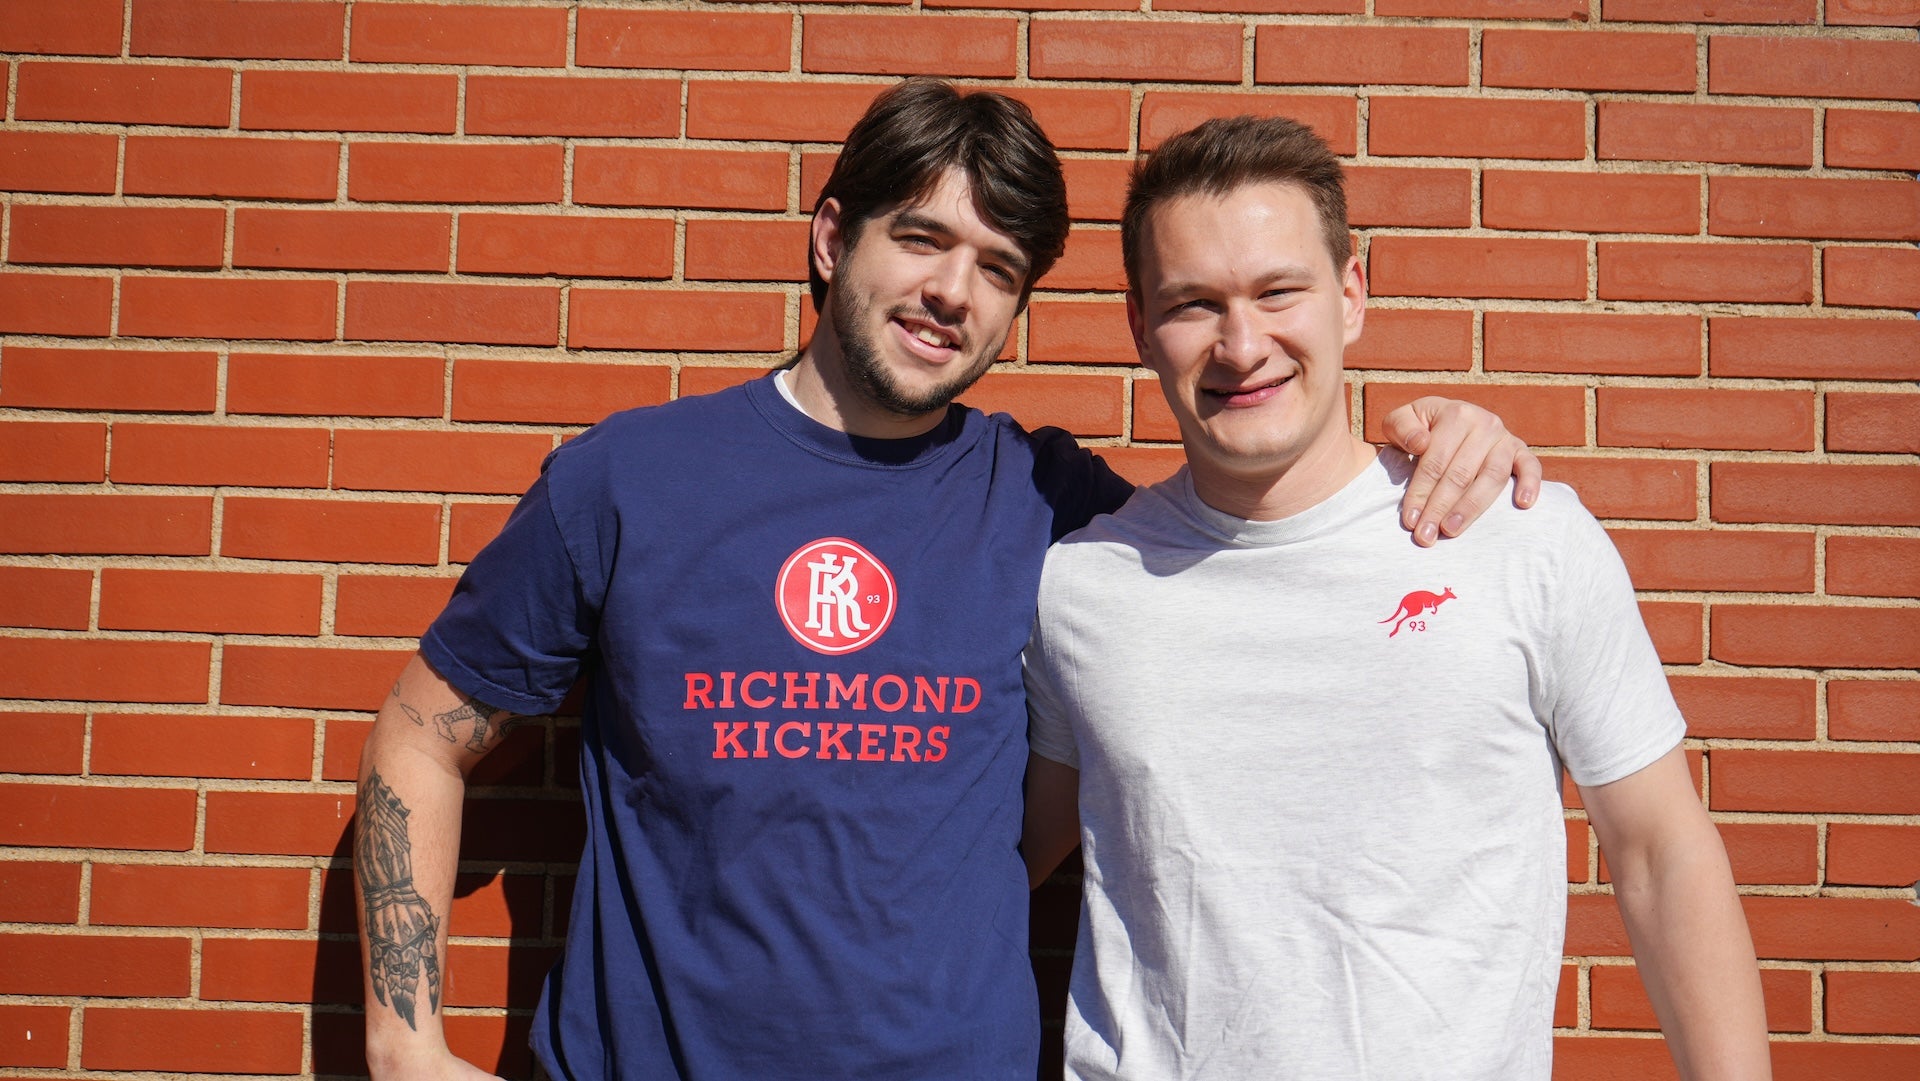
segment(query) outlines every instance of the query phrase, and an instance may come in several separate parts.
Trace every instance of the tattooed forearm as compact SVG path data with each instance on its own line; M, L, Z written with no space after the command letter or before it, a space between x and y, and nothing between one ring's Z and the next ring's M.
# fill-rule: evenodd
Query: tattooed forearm
M466 743L467 749L477 752L485 752L490 738L504 734L514 719L507 711L495 709L471 697L466 697L457 708L435 715L435 724L441 736L451 743L458 740L456 726L471 723L472 727Z
M380 1004L389 1004L414 1030L418 983L425 978L431 1011L439 1009L441 978L437 956L439 919L415 889L407 820L411 813L375 771L370 773L359 801L355 862L364 899L371 985Z

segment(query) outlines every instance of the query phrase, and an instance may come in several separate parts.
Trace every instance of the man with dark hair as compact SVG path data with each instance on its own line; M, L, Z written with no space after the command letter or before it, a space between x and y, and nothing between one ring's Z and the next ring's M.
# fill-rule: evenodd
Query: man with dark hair
M1026 720L1019 665L1046 545L1125 501L1129 486L1057 429L1037 432L948 403L993 362L1036 279L1060 254L1067 226L1061 168L1026 108L1004 97L916 79L882 95L852 133L814 212L810 252L821 323L792 368L728 391L614 415L554 452L496 540L476 557L378 717L363 755L356 860L367 946L369 1059L376 1079L474 1076L445 1050L438 1005L465 776L516 716L547 714L583 679L581 773L588 828L563 953L547 980L531 1036L539 1067L554 1078L1031 1078L1039 1040L1018 843ZM1495 451L1501 477L1514 450L1473 418L1433 444Z
M1024 852L1035 880L1084 840L1085 902L1070 987L1065 1072L1075 1080L1548 1081L1564 931L1567 851L1560 784L1563 767L1579 785L1647 988L1683 1078L1752 1081L1768 1077L1766 1030L1755 958L1720 840L1693 789L1680 741L1684 731L1618 556L1571 490L1550 484L1529 514L1496 507L1471 533L1439 548L1407 545L1395 519L1411 463L1350 435L1341 358L1362 330L1367 296L1362 265L1350 252L1338 160L1316 135L1289 120L1241 118L1210 121L1159 146L1133 176L1124 219L1129 321L1142 362L1155 371L1186 444L1187 468L1054 546L1046 559L1027 665L1032 749Z

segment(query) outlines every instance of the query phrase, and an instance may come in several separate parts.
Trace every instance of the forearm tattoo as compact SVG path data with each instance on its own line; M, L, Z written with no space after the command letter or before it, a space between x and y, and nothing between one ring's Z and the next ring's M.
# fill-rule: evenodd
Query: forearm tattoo
M359 801L355 862L364 899L371 985L379 1003L389 1004L416 1031L417 986L424 976L431 1012L439 1009L441 990L441 976L437 954L439 919L415 888L408 829L409 810L375 771L371 772Z
M449 742L459 742L458 726L472 725L465 744L467 749L476 752L486 752L490 740L502 736L514 727L519 719L516 715L489 706L472 697L467 697L456 708L434 715L435 730ZM424 727L426 722L419 712L410 705L403 702L399 706L414 724Z

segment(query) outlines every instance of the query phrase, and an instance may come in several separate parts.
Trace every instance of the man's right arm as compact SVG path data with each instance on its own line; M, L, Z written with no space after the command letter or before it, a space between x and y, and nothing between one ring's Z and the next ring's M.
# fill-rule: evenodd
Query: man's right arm
M441 1011L448 915L452 899L467 773L497 744L515 716L486 705L452 687L416 653L405 668L377 717L360 762L354 860L363 955L367 1056L372 1079L485 1078L492 1076L453 1056L445 1044Z

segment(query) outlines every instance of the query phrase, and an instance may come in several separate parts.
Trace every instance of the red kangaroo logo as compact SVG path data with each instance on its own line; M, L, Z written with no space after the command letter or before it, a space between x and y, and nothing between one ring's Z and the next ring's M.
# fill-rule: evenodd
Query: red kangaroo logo
M1447 586L1440 595L1427 591L1414 591L1405 596L1394 614L1378 622L1385 623L1391 621L1396 622L1389 634L1390 638L1396 635L1401 626L1408 618L1428 612L1434 612L1446 599L1455 599L1455 594Z

